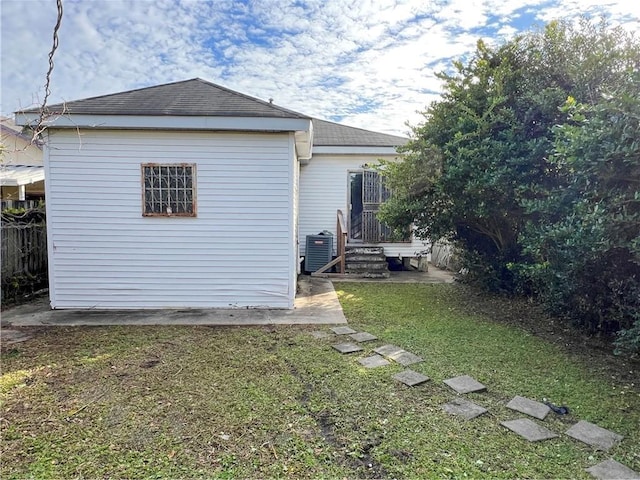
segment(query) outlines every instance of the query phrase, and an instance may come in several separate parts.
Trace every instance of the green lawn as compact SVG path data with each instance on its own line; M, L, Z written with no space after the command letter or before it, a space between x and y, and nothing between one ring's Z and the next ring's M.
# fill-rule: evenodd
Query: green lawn
M356 362L359 354L343 356L331 349L332 340L315 340L309 333L326 327L102 327L38 329L33 340L3 349L1 386L1 478L243 478L247 477L402 478L515 478L591 478L583 469L611 457L640 472L640 393L636 365L613 359L603 368L603 355L564 349L562 341L551 343L512 325L494 321L493 316L526 318L529 308L523 303L470 294L469 290L455 285L341 284L335 285L351 327L378 335L382 341L367 345L362 356L383 343L393 343L426 358L413 369L432 377L429 383L410 389L393 381L391 376L403 369L398 364L367 371ZM558 434L582 418L626 436L622 443L607 453L598 452L565 436L531 445L499 425L500 421L520 416L503 406L516 394L570 406L572 414L567 417L550 416L544 423ZM468 373L488 386L488 392L466 396L489 409L490 413L469 422L445 414L440 406L456 396L441 380ZM612 378L616 361L626 375Z

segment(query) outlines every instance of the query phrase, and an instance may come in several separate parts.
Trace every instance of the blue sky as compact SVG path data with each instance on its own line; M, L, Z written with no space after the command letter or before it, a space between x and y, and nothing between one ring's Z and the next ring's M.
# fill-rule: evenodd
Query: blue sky
M576 18L579 14L606 19L631 31L640 31L640 2L631 0L249 0L63 0L65 10L51 86L51 103L56 103L197 77L251 95L306 114L372 130L406 135L406 123L415 124L423 118L418 114L437 96L442 84L434 74L450 68L452 60L468 57L481 37L488 43L500 43L523 31L558 18ZM56 11L56 0L0 0L1 28L1 86L0 109L3 115L41 103Z

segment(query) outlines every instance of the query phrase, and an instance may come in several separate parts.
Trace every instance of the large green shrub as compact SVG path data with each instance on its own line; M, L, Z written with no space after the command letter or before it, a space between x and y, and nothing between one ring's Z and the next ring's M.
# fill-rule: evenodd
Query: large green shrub
M384 169L395 195L381 210L381 218L398 229L413 221L419 235L433 239L447 238L463 250L462 261L471 278L489 289L537 296L553 312L567 317L591 331L631 330L637 317L639 232L638 205L640 185L638 142L640 44L623 30L583 20L576 25L568 22L551 22L544 30L534 31L493 49L480 41L475 55L466 65L456 61L453 74L442 74L444 94L426 110L424 122L413 128L412 140L403 148L405 159L401 164ZM628 344L629 334L619 336Z

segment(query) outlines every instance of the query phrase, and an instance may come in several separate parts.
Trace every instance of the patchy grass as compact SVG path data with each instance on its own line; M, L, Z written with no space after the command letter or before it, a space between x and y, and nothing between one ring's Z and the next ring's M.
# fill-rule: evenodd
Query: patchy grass
M394 382L390 377L403 369L398 364L370 371L359 366L356 355L342 356L329 347L335 339L315 340L309 333L319 327L100 327L39 329L33 339L2 352L0 391L2 406L1 478L241 478L245 477L344 478L458 477L483 478L590 478L584 469L610 456L640 472L640 392L633 373L613 378L585 352L567 351L560 345L534 336L518 326L496 322L492 314L528 316L528 306L480 295L471 298L468 291L456 285L394 285L342 283L336 286L351 327L377 334L382 341L367 344L362 356L383 343L394 343L424 357L426 361L413 367L433 380L412 390ZM586 419L625 435L625 441L608 453L598 452L565 436L535 444L526 443L499 425L500 421L519 417L503 405L516 394L570 406L570 417L551 417L543 423L556 432L562 432L578 419ZM468 396L489 409L491 413L467 423L444 413L440 406L456 396L441 380L466 372L489 386L489 392Z

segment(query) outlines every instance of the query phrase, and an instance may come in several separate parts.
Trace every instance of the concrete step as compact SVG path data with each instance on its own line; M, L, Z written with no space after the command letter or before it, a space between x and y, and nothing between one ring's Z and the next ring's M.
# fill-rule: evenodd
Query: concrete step
M346 253L346 262L381 262L386 261L386 257L384 255L374 254L369 255L361 254L352 254Z
M346 248L346 255L367 255L371 254L380 255L384 255L384 251L383 247L355 247L351 246Z
M385 262L352 262L346 261L346 271L350 272L383 271L388 270L388 265L385 260Z

